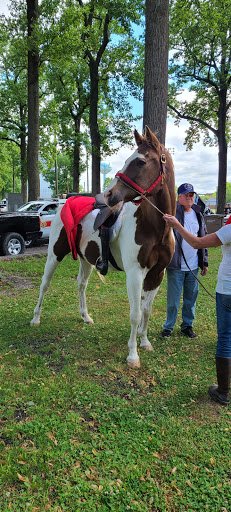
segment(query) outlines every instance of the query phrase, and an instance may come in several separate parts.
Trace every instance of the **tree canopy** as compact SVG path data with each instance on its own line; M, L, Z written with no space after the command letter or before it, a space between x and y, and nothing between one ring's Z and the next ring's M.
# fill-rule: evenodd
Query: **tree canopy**
M230 70L231 58L231 0L171 0L170 29L170 42L171 48L169 105L170 111L178 123L182 119L188 120L189 124L185 141L188 149L192 149L193 144L203 135L203 144L218 145L218 202L217 209L218 213L223 213L225 204L227 169L227 146L230 142L230 128L229 113L231 105L231 74ZM191 93L191 100L182 100L182 93L186 87Z
M86 1L78 0L42 0L30 27L29 37L27 37L27 26L29 22L26 16L26 6L30 4L26 0L10 1L10 17L1 16L0 37L1 50L0 61L0 89L5 95L4 102L5 108L0 109L0 139L13 140L22 147L21 162L21 176L26 177L27 155L31 163L28 167L30 189L36 191L36 180L33 174L37 163L30 159L38 153L38 145L27 153L28 133L28 112L27 75L29 80L28 86L34 87L27 60L27 53L36 65L36 76L37 86L32 94L39 93L40 107L39 123L40 127L40 157L39 168L43 171L45 158L50 166L55 160L56 150L68 153L72 161L72 181L75 192L79 190L79 176L84 167L84 154L91 152L93 165L92 176L94 192L98 192L101 155L105 155L115 150L115 140L121 145L131 142L131 124L134 118L128 96L132 95L139 97L141 88L140 79L135 78L140 71L139 62L140 43L134 32L135 25L140 23L143 10L143 0L116 1L90 0ZM6 127L5 116L6 109L9 121ZM23 110L21 105L22 100L17 87L23 96ZM37 107L36 105L36 125L38 129ZM10 71L7 77L6 66Z

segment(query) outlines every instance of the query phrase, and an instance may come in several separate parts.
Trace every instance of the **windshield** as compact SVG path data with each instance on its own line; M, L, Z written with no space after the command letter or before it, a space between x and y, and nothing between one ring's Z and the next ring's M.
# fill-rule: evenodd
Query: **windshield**
M37 212L43 205L43 203L38 203L30 204L32 203L27 203L23 205L16 210L19 211L30 211Z

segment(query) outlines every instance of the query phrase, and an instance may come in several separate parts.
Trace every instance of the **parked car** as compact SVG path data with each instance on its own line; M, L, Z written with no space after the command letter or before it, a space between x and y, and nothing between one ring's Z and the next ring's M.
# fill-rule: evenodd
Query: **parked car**
M40 239L41 235L40 226L40 219L39 214L32 212L0 212L0 254L7 255L18 255L24 253L26 244L28 240L36 240Z
M4 199L0 201L0 212L4 212L7 211L7 203L6 199Z
M55 214L60 204L64 204L65 200L56 200L50 199L52 200L43 200L31 201L19 207L16 211L23 212L37 212L40 217L40 228L42 232L42 236L40 240L44 242L48 241L50 233L51 224ZM33 241L29 239L26 244L27 247L32 245Z

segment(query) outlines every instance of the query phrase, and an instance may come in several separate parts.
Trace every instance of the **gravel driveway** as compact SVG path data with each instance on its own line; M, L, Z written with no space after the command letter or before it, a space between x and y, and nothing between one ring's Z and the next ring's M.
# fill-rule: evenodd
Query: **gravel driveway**
M26 248L24 253L19 255L15 255L9 256L11 255L4 256L0 256L0 260L3 260L15 258L24 258L28 256L35 255L35 256L43 254L47 254L48 246L48 244L42 244L34 247Z

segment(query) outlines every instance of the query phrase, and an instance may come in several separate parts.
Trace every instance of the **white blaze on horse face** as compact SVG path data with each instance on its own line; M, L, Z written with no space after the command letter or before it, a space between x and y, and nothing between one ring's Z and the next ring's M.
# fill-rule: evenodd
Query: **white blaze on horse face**
M128 166L134 159L139 158L144 159L144 155L140 153L139 152L137 148L134 153L127 159L121 171L119 172L124 173Z

